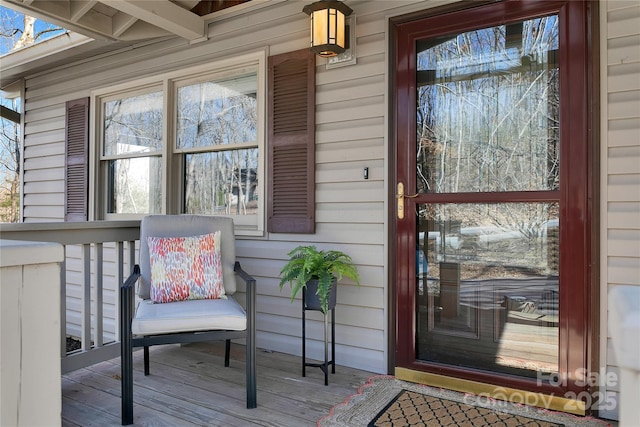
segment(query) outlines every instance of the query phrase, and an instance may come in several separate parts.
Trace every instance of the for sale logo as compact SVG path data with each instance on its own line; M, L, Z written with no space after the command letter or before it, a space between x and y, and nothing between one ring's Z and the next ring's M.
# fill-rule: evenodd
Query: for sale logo
M579 392L567 391L561 397L567 399L563 409L569 412L574 412L580 409L578 402L583 402L585 409L602 410L613 410L616 406L616 402L611 394L607 394L605 390L614 387L618 384L618 375L613 372L607 372L603 367L600 372L591 372L585 369L579 369L575 371L573 376L554 373L537 372L537 385L549 384L565 388L572 383L578 388L594 389L598 387L600 391L590 391L584 390ZM553 393L549 395L540 393L534 393L497 387L490 392L484 392L477 395L465 395L465 402L497 408L507 405L511 402L525 405L541 407L551 409L552 403L556 395Z
M606 390L614 387L618 385L618 375L614 372L607 372L605 368L601 368L599 372L592 372L583 368L574 371L573 375L562 375L558 373L546 373L538 372L537 377L537 386L546 383L564 388L572 384L577 388L600 389L597 391L592 391L584 390L579 392L569 391L565 392L562 397L571 400L565 404L564 409L568 411L578 409L576 400L584 402L586 409L601 410L615 410L616 402L611 394L607 394Z

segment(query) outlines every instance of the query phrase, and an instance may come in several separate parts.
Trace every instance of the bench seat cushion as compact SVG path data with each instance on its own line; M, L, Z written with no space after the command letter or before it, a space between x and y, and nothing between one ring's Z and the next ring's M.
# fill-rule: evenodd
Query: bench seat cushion
M189 331L224 330L246 330L246 314L241 305L230 296L225 299L213 299L180 301L160 304L154 303L150 300L143 300L139 302L132 324L132 334L137 335L149 335Z

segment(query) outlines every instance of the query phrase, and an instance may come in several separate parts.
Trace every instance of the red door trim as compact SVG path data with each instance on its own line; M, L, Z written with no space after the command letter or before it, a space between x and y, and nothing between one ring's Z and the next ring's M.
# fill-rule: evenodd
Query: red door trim
M390 319L391 337L395 338L395 362L390 365L504 386L547 393L579 392L584 390L576 375L580 368L593 368L595 356L592 352L596 338L593 317L597 317L597 283L592 269L597 266L592 245L596 241L593 220L598 207L593 187L598 182L592 178L597 135L588 131L597 117L589 108L598 91L593 82L593 65L588 50L597 48L597 37L590 25L598 21L590 16L598 11L589 1L522 1L509 0L456 11L447 10L395 19L391 21L391 67L390 90L392 95L390 153L392 158L390 196L394 203L390 205L391 224L390 251L391 279L390 302L395 312ZM562 318L560 323L559 371L567 375L567 381L559 386L537 385L535 380L511 377L416 360L415 327L415 295L410 278L414 276L415 217L407 214L403 220L398 220L395 211L395 190L398 182L404 182L407 194L416 192L415 161L412 155L411 142L415 137L415 40L449 34L557 12L561 22L560 45L563 52L570 51L571 55L561 55L560 63L561 77L561 191L521 193L516 194L484 193L446 195L430 194L406 200L405 213L413 212L416 203L512 201L560 201L561 209L561 266L560 309ZM569 241L572 249L565 250Z

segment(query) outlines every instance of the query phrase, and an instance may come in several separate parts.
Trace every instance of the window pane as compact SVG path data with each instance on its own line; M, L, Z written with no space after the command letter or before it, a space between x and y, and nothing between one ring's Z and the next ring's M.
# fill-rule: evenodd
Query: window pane
M473 204L419 205L416 263L418 310L417 359L443 363L535 378L541 373L558 373L559 242L558 203L503 203L499 204Z
M104 103L104 156L146 152L153 152L162 149L163 117L163 100L161 91L110 101Z
M256 73L222 80L204 82L178 88L178 108L177 145L178 149L202 147L250 142L256 144L257 134L257 104L256 100L257 82Z
M143 157L137 158L108 161L108 213L144 214L161 213L161 191L162 165L160 157Z
M190 154L185 155L185 213L196 214L247 215L256 215L258 210L258 149L235 150Z
M418 42L417 51L417 179L419 191L433 193L557 190L559 186L559 133L558 22L557 15L541 18Z

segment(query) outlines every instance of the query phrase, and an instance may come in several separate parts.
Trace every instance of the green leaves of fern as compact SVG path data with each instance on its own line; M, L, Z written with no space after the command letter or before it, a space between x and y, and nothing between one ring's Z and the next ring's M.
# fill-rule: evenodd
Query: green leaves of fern
M296 296L306 285L309 280L318 279L318 289L317 294L320 300L323 313L328 312L328 299L334 276L338 281L345 277L352 279L356 284L360 286L360 276L350 256L340 251L331 250L327 251L319 250L314 246L299 246L288 253L290 259L281 270L279 286L281 290L286 282L291 284L291 301L293 302Z

